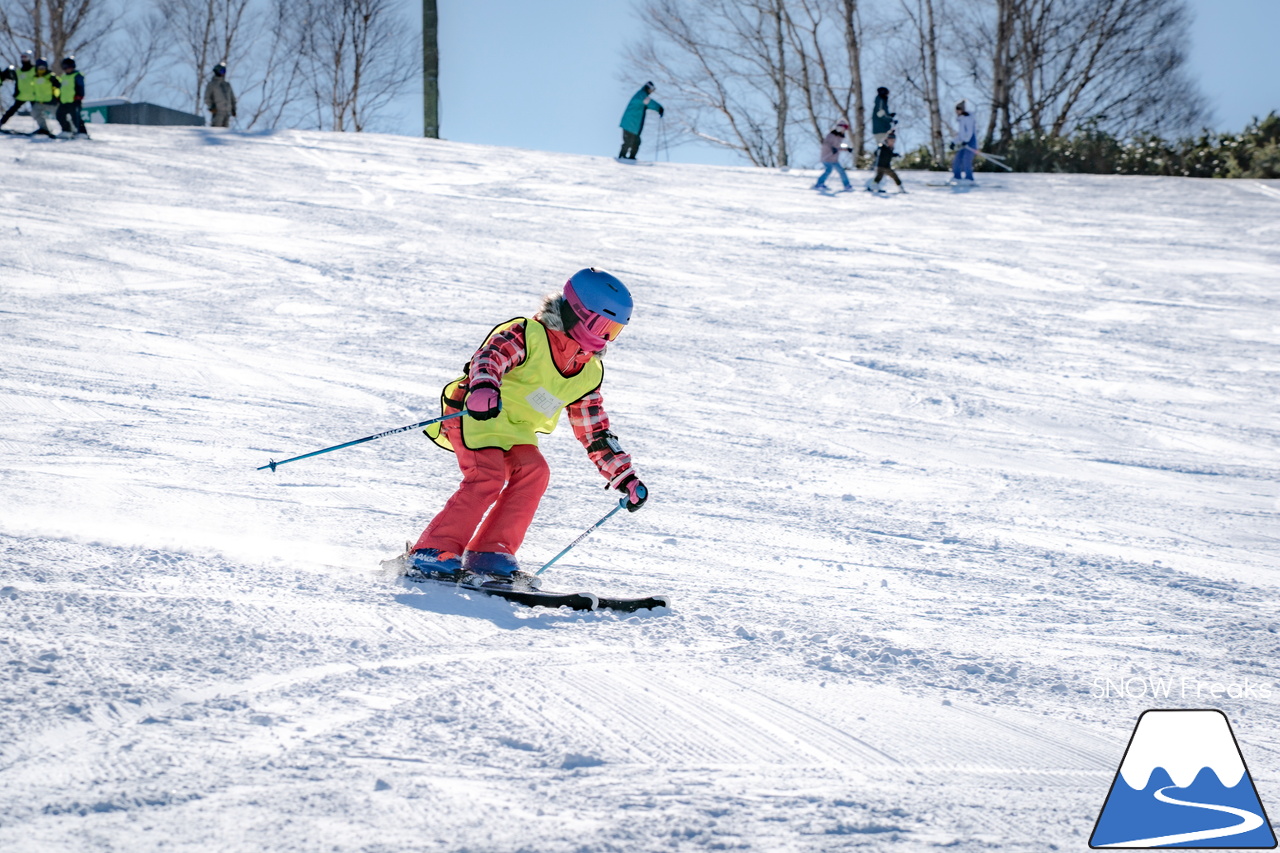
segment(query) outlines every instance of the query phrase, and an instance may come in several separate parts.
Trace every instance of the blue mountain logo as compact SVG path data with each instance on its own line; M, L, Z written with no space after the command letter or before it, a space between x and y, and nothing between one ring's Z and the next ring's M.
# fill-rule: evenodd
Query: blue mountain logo
M1218 710L1148 710L1140 716L1090 839L1090 848L1275 849L1277 842L1226 716Z

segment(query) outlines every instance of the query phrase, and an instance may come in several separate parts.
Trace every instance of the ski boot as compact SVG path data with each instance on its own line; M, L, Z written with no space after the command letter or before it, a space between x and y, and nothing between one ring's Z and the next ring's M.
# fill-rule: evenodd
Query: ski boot
M463 566L458 554L431 548L410 550L404 557L405 574L417 574L430 578L441 580L457 581L463 573Z
M515 556L501 552L480 552L467 550L462 557L462 565L463 575L460 583L467 586L504 588L520 591L535 591L541 586L541 579L535 575L521 570Z

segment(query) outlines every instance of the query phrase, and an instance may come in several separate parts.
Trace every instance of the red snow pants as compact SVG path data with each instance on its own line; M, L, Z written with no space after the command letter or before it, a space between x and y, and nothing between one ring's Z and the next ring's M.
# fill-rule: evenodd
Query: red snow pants
M498 448L467 449L463 444L457 420L443 426L453 447L463 478L459 487L425 529L414 546L461 554L466 550L481 552L499 552L515 555L523 540L549 482L550 470L537 445L515 445L508 451Z

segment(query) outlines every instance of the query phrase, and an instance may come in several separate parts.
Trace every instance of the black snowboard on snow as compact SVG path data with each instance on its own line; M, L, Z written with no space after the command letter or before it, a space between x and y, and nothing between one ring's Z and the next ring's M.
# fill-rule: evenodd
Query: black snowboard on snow
M604 597L589 593L571 593L536 590L522 590L496 585L475 587L461 584L453 577L425 575L417 571L407 570L403 576L410 581L446 585L460 590L478 592L531 607L545 607L552 608L567 607L576 611L610 610L629 613L644 610L670 606L666 596L652 596L640 598L626 598Z

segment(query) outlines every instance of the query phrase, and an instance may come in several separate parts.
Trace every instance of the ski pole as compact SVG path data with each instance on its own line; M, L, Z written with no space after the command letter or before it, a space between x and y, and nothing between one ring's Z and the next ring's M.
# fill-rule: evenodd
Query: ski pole
M272 460L266 465L257 467L258 472L269 468L273 473L278 466L290 462L299 460L396 434L442 422L461 416L467 412L463 411L458 412L429 420L397 428L344 443L286 459L278 462Z
M540 575L572 549L579 544L611 517L627 505L627 498L622 498L615 507L580 535L571 543L534 573Z
M1013 172L1012 168L1006 165L1002 158L984 152L968 146L965 150L969 150L998 166L1006 171Z

